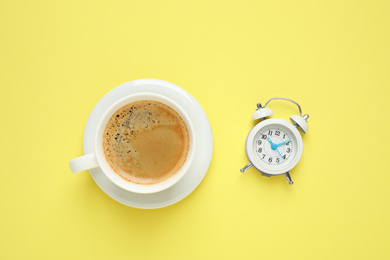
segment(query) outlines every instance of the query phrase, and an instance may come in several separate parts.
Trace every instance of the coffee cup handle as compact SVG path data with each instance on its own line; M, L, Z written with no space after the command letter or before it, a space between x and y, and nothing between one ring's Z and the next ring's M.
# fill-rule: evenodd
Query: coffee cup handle
M70 160L69 164L72 173L77 173L86 170L99 167L95 154L89 154Z

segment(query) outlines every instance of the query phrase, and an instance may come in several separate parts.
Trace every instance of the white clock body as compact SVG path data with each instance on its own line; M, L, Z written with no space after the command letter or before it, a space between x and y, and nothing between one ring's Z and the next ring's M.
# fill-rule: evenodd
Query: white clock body
M263 120L252 128L246 139L246 153L250 162L257 170L266 175L279 175L288 173L292 168L296 166L300 159L303 151L303 145L302 138L298 130L290 123L282 119L274 118Z

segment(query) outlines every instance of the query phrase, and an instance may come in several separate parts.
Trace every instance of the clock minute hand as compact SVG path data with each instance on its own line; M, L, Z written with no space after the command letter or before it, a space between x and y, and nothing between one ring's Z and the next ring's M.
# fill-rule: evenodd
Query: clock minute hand
M284 160L283 156L281 154L278 149L277 150L278 145L274 144L270 138L267 138L267 139L271 145L271 149L274 150L276 150L282 159L283 160Z
M283 161L284 159L282 155L277 148L276 150L279 154L282 159Z

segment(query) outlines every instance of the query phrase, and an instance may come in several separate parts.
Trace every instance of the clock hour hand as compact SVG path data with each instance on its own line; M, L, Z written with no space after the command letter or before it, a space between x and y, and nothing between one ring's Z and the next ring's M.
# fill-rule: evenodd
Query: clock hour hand
M281 143L277 144L274 145L277 147L279 147L280 146L288 143L292 141L290 140L288 140Z

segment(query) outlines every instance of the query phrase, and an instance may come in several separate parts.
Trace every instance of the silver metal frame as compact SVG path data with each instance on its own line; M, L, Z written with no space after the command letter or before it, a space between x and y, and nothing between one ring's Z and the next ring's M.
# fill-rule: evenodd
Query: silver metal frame
M291 102L296 105L297 105L300 113L301 118L302 116L302 111L300 105L296 102L290 99L281 97L275 97L270 99L265 103L264 107L266 107L269 102L270 104L270 101L275 100L282 100Z

